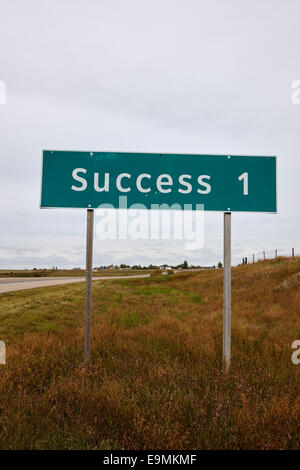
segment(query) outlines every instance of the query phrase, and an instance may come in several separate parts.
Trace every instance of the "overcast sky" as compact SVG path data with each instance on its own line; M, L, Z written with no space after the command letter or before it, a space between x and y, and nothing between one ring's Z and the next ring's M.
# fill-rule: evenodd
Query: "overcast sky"
M278 215L232 213L232 245L234 262L239 262L243 256L261 255L265 249L270 256L276 247L280 253L288 253L293 246L300 255L300 158L300 106L291 102L293 80L300 80L300 0L279 1L273 0L96 0L0 0L0 79L6 82L7 103L0 105L0 268L62 267L83 266L85 262L85 229L86 215L84 210L40 210L41 149L62 149L227 154L278 155ZM205 238L203 250L185 251L183 241L102 241L95 236L94 265L129 263L179 263L185 259L196 264L215 264L222 259L222 213L205 213Z

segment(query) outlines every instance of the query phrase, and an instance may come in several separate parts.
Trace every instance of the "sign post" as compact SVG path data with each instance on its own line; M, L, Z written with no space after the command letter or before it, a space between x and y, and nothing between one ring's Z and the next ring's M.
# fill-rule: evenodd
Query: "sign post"
M224 261L223 310L223 357L226 373L230 367L231 349L231 212L255 212L276 213L277 207L276 180L277 182L276 156L214 155L104 152L43 150L41 208L80 208L87 209L86 278L86 298L84 360L85 366L90 358L90 333L92 286L92 262L94 209L103 206L118 209L129 208L134 205L148 209L177 209L197 210L200 204L204 211L219 211L224 213ZM126 206L122 205L126 199Z
M225 372L227 373L229 369L230 365L231 355L231 212L224 212L224 257L223 280L223 360L225 368Z
M84 349L84 365L86 366L90 358L90 345L91 315L92 289L92 268L93 246L93 237L94 215L94 209L87 209L87 221L86 244L86 288L85 311L85 326Z

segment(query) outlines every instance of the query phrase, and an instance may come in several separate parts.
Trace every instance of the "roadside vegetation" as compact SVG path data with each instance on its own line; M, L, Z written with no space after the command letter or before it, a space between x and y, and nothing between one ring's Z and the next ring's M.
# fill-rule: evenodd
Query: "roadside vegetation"
M92 343L91 361L87 369L83 370L84 283L80 283L0 294L0 339L5 341L7 349L7 364L0 366L0 449L295 449L300 447L300 394L299 381L300 367L291 363L291 343L300 337L300 258L279 258L232 268L232 366L227 377L222 371L222 270L209 270L130 280L100 281L93 283Z

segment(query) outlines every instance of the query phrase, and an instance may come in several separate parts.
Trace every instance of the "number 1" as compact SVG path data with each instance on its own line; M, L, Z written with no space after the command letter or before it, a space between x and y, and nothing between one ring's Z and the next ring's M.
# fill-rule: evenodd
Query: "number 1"
M240 181L244 180L243 181L243 193L244 195L248 195L248 174L249 173L245 172L239 176L238 179Z

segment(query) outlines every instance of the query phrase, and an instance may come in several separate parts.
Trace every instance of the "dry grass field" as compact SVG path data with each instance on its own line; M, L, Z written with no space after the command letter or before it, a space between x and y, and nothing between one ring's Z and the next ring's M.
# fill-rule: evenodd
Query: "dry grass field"
M300 259L279 259L234 268L232 275L232 366L227 377L222 373L222 270L216 270L160 276L135 280L99 281L93 284L92 356L88 369L83 371L84 283L2 294L0 298L0 338L7 343L7 364L0 366L0 449L295 449L300 447L300 422L299 381L300 367L291 363L291 343L300 337Z

